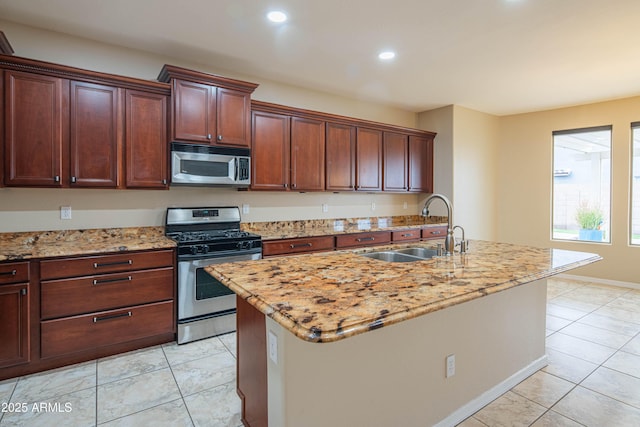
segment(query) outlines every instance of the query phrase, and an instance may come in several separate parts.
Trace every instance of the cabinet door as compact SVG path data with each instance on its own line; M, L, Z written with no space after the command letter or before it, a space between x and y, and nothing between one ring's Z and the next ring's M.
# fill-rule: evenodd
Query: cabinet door
M327 123L326 128L326 190L337 191L353 191L355 186L355 165L356 137L355 127L351 126L332 123Z
M305 191L323 191L325 186L325 122L316 120L293 117L291 120L291 187L294 190Z
M118 183L118 154L121 141L121 133L122 119L119 110L119 90L115 87L72 81L70 109L71 113L70 126L70 186L75 187L116 187Z
M0 344L0 368L6 367L29 362L29 296L27 283L22 283L11 285L0 285Z
M408 187L407 183L408 177L407 168L408 170L408 136L396 133L385 132L383 143L383 164L384 162L383 173L384 180L383 191L407 191Z
M208 85L175 79L173 79L173 136L175 140L187 142L210 143L214 135L216 127L216 88Z
M168 179L167 172L167 149L168 145L167 136L167 97L159 94L146 93L141 91L127 90L125 96L125 152L126 174L125 181L127 187L138 188L167 188Z
M382 132L375 130L364 128L357 128L356 151L356 175L357 179L356 188L359 191L378 191L382 189L382 181L381 177L382 167Z
M409 180L409 191L414 192L433 193L433 139L429 138L414 136L409 136L409 158L408 162L409 166L408 174Z
M290 123L289 116L253 111L252 116L252 167L251 188L263 190L284 190L289 187Z
M217 88L217 131L216 144L250 147L250 95L244 92L227 89Z
M63 174L62 159L63 145L66 138L67 124L68 81L52 77L6 70L5 74L4 91L5 98L4 109L5 145L5 186L36 186L61 187Z

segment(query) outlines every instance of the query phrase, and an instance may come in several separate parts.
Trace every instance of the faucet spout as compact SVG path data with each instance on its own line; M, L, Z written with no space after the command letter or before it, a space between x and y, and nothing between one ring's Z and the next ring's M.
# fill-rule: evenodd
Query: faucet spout
M451 202L449 201L447 197L441 194L433 194L427 198L427 199L422 210L422 216L427 217L429 214L429 207L434 200L438 199L442 201L445 205L447 209L448 220L447 227L447 234L445 238L445 254L449 255L453 254L454 250L454 245L455 243L453 233L453 215Z

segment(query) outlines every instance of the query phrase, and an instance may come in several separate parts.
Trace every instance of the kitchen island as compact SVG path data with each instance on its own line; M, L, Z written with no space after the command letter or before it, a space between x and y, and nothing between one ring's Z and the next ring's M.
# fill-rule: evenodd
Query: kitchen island
M545 345L546 277L600 260L596 254L478 241L472 241L469 253L406 263L391 263L361 256L364 252L407 247L435 247L435 242L428 242L268 259L251 262L213 265L206 269L231 289L238 295L238 390L243 402L243 421L248 425L295 426L325 426L452 425L462 420L546 364ZM455 361L447 373L446 360L452 361L453 354Z

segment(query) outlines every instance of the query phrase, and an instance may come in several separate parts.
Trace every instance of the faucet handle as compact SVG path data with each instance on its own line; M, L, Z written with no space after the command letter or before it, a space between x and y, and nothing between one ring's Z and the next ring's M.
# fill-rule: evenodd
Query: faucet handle
M437 243L436 254L436 256L443 256L443 244L441 243Z

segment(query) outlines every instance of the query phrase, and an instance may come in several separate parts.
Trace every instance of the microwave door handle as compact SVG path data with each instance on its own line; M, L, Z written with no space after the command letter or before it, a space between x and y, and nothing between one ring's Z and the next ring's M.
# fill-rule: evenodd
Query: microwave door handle
M235 157L234 160L234 169L235 167L234 174L234 181L236 181L237 183L239 176L239 166L238 162L239 162L237 157Z

